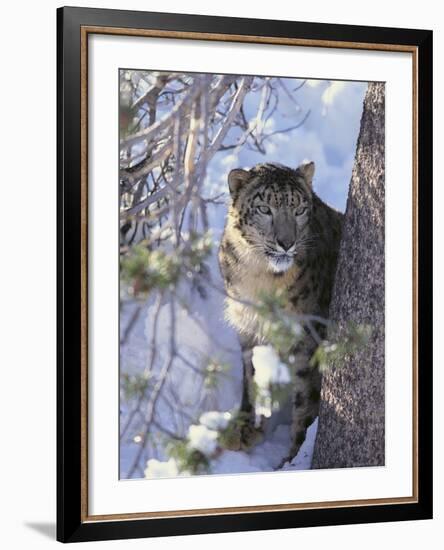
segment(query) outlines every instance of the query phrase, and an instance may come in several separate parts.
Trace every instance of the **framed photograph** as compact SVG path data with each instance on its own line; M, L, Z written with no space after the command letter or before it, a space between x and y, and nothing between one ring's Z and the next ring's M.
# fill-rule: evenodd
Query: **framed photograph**
M432 518L432 31L78 8L58 9L58 540L66 542Z

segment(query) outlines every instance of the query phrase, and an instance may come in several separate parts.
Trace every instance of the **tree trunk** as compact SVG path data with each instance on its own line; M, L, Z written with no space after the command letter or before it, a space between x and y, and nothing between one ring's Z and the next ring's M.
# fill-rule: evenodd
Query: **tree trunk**
M348 355L338 364L331 364L323 377L318 429L313 458L313 468L334 468L384 465L385 431L384 389L385 367L384 300L385 280L384 236L385 152L384 140L385 112L385 89L382 83L371 83L366 94L353 172L349 191L336 277L330 309L330 318L337 323L340 338L348 322L370 325L373 330L370 339L363 349Z

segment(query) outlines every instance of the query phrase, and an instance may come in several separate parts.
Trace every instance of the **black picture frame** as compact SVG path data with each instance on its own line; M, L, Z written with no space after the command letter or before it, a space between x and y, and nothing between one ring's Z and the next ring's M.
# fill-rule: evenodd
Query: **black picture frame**
M57 201L58 305L57 341L58 345L57 394L57 540L67 542L286 528L424 519L432 518L432 184L432 32L427 30L356 26L160 13L66 7L57 9L57 127L58 139L57 162L58 196ZM418 186L417 207L417 338L419 363L417 385L417 426L418 490L415 502L306 509L194 515L187 517L156 517L148 519L92 520L86 516L84 502L85 473L82 468L85 421L82 412L86 398L81 382L81 364L86 348L85 333L82 327L82 308L84 304L82 270L87 270L86 256L82 265L82 170L86 170L86 160L82 155L82 147L81 46L81 30L85 27L153 30L224 35L228 28L230 35L300 39L310 41L342 42L392 46L404 45L415 49L417 62L417 130L416 165Z

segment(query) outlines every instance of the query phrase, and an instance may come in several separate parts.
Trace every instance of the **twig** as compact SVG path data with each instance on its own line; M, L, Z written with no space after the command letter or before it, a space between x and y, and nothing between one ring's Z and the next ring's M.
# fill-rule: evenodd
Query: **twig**
M139 317L141 311L142 305L138 303L134 310L129 321L126 326L122 337L120 340L120 346L123 346L126 342L129 336Z
M157 420L153 419L152 421L152 425L162 432L169 436L171 438L177 440L182 441L186 438L175 433L161 425Z

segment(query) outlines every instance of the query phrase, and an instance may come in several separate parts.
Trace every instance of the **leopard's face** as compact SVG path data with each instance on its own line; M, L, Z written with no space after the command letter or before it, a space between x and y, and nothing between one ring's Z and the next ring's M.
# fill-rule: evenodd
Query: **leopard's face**
M239 229L244 239L255 253L263 257L272 272L283 273L291 268L296 258L303 255L311 244L311 238L309 229L312 207L311 183L315 165L311 163L294 170L278 165L259 165L248 171L242 170L233 170L229 176L230 191L233 199L232 208L235 212Z

